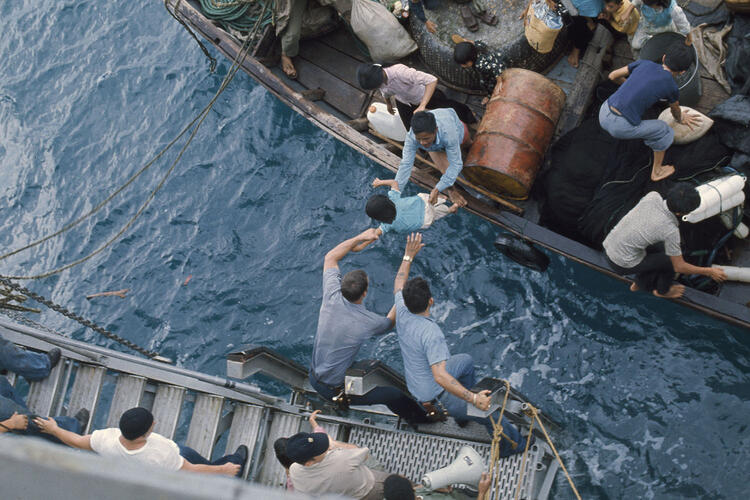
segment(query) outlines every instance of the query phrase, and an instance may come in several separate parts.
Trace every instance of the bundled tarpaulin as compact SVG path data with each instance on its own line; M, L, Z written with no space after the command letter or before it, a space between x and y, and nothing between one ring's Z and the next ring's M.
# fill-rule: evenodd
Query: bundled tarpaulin
M648 191L666 188L672 180L692 180L704 175L717 177L716 168L728 164L731 151L722 144L713 129L696 142L680 146L674 145L667 151L664 163L676 166L676 172L671 180L652 183L650 179L652 152L641 140L616 140L601 128L595 118L587 121L561 138L551 149L549 166L541 175L541 195L544 200L542 223L550 228L593 247L600 248L603 240L611 229ZM701 238L695 238L699 245ZM713 238L703 238L707 242ZM722 226L718 224L719 234Z
M388 9L378 2L367 0L353 0L350 25L353 32L366 46L373 61L378 63L393 62L405 57L419 48L411 36Z
M707 115L716 121L714 126L723 144L735 152L730 164L735 168L743 170L747 173L750 168L750 126L750 96L744 95L734 95L717 106ZM750 67L750 58L745 62Z
M691 31L692 42L698 55L699 60L702 65L716 80L727 92L731 94L731 88L727 80L724 68L727 56L727 45L724 39L732 28L732 24L726 24L724 27L701 24Z
M733 26L727 38L728 51L725 66L727 77L733 93L746 94L750 94L750 15L745 15L735 14L733 21Z

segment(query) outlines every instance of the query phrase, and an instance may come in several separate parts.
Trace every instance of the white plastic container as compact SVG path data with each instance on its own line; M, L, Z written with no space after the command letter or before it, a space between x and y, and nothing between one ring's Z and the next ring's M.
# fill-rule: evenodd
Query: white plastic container
M688 222L695 223L730 209L744 202L744 194L742 190L745 182L745 177L738 175L732 175L701 185L696 188L701 198L701 204L692 212L683 216L682 220Z
M747 237L750 232L747 226L741 221L732 233L738 238L743 239ZM731 229L733 226L733 215L731 210L720 213L720 218L722 222L727 229Z
M712 266L715 267L720 267L726 274L728 280L733 281L747 282L750 283L750 267L740 267L717 265Z
M396 109L394 109L395 114L391 115L388 111L385 103L373 103L370 107L367 114L367 118L373 129L382 135L396 141L404 142L407 132Z

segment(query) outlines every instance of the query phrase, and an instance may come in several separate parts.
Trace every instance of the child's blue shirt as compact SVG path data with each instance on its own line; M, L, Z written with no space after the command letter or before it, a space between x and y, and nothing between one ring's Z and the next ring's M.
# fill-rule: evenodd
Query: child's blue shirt
M618 111L634 126L640 124L645 111L661 99L666 99L670 104L679 100L679 89L672 75L659 64L646 60L638 60L628 65L629 75L626 80L608 100L609 105Z
M392 189L388 193L388 198L396 205L396 217L391 224L381 223L380 228L384 234L388 232L407 233L417 231L423 227L425 207L423 200L418 196L402 197L400 191Z

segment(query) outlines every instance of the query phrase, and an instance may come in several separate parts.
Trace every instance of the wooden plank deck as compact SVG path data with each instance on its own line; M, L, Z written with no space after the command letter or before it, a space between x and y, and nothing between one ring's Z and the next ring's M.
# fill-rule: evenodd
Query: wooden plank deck
M265 411L263 407L238 403L235 407L232 422L227 440L226 449L226 453L232 453L241 445L246 445L248 449L248 455L251 459L254 455L256 446L262 425L262 421L265 416ZM244 472L246 478L251 468L249 463Z
M192 448L205 457L211 457L214 445L217 439L219 424L221 420L224 402L223 397L206 394L197 394L185 445Z
M81 364L75 374L75 379L70 394L67 415L72 416L76 414L80 409L88 409L93 417L99 398L106 371L105 367ZM86 429L82 430L82 433L87 433L91 425L93 419L89 419Z
M286 481L286 475L284 469L275 457L273 443L279 438L291 436L299 432L302 425L302 418L298 416L284 413L274 413L274 417L268 434L262 460L263 461L258 478L258 482L265 485L280 487L284 485Z
M61 359L59 363L52 369L49 376L45 379L31 383L27 399L27 405L30 410L39 415L52 415L54 405L64 378L63 376L66 369L66 363Z

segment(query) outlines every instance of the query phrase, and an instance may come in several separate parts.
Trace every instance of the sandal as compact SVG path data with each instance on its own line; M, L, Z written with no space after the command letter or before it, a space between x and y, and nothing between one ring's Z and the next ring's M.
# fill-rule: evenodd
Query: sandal
M460 6L460 13L465 26L469 31L474 32L478 30L479 26L477 20L474 16L469 5L464 4Z

